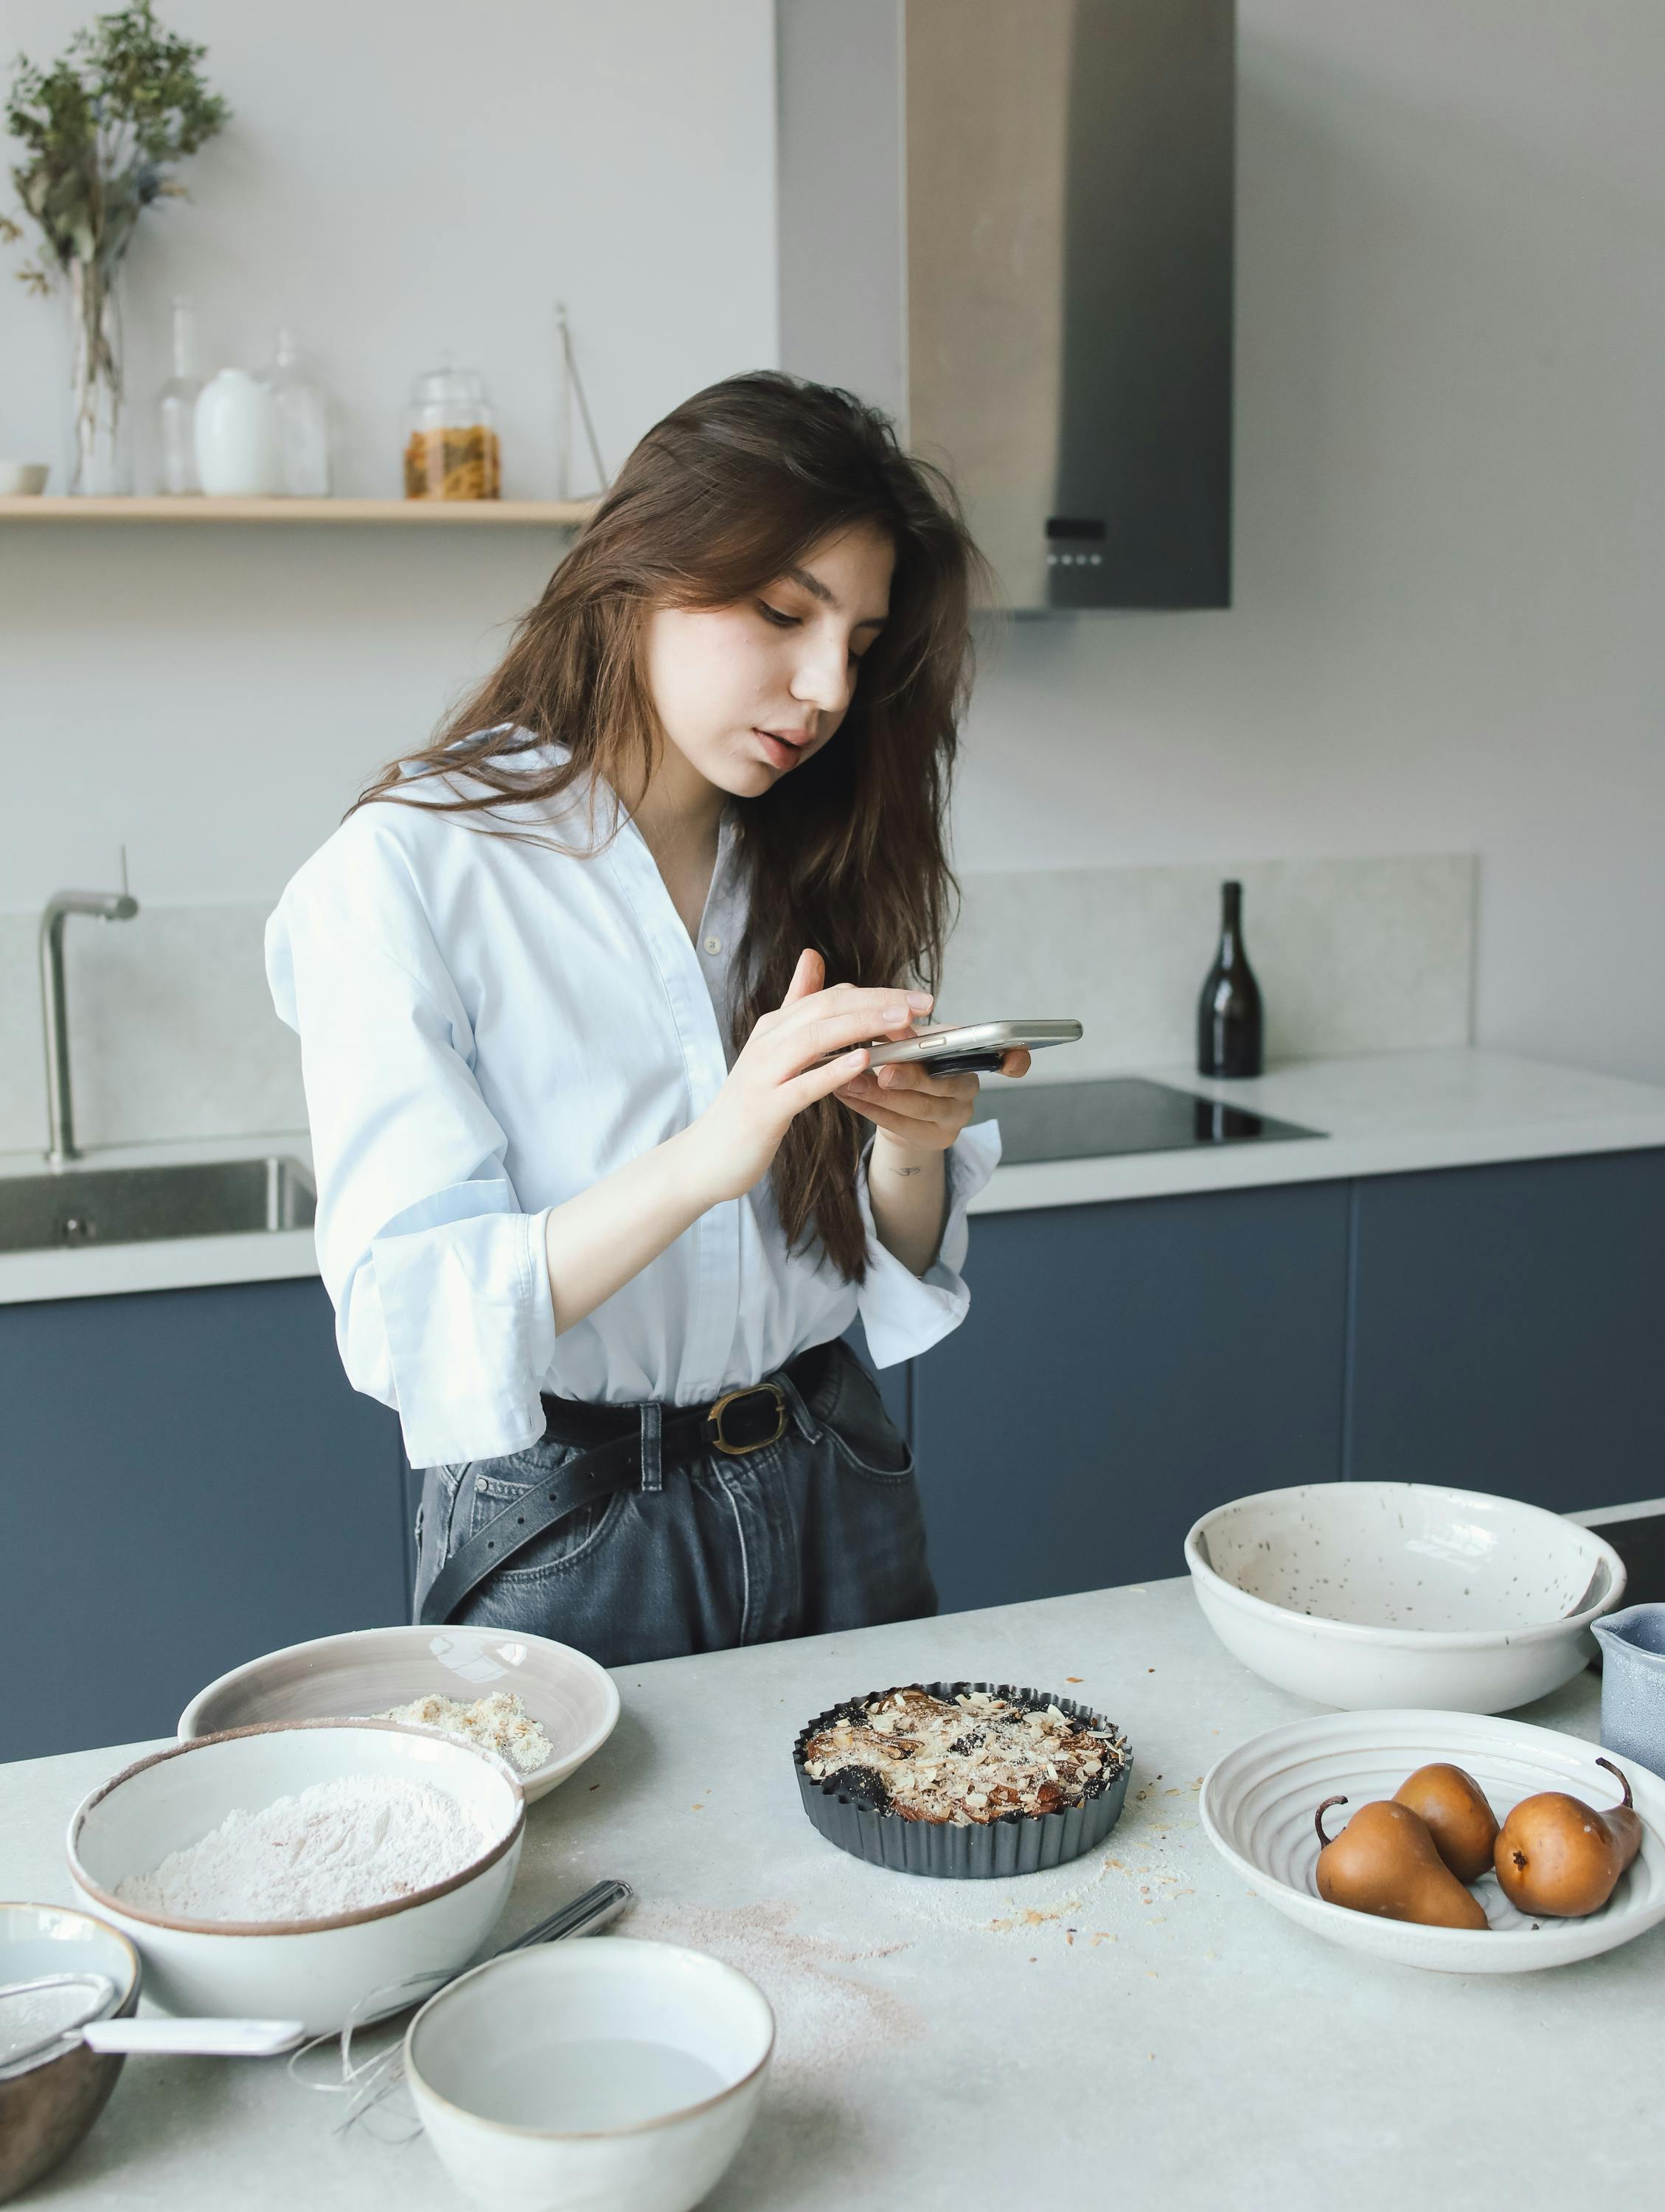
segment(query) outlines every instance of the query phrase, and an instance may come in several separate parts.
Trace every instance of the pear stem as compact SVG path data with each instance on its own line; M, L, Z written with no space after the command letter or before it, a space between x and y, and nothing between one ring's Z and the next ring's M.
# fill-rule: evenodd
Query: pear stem
M1605 1758L1598 1757L1595 1763L1614 1775L1620 1784L1623 1792L1622 1808L1632 1808L1632 1798L1631 1786L1626 1777L1612 1761Z
M1338 1795L1328 1798L1317 1808L1314 1817L1316 1831L1322 1845L1328 1848L1332 1839L1326 1834L1322 1824L1322 1817L1325 1812L1335 1806L1346 1804L1349 1801L1346 1796Z

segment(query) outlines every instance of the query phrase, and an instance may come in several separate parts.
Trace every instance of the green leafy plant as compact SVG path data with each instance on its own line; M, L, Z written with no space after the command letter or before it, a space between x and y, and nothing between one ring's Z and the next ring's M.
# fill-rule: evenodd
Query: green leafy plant
M75 306L78 441L84 460L90 433L89 394L101 386L119 406L119 364L106 312L113 281L144 209L161 198L186 196L173 170L222 127L231 112L224 100L209 90L198 68L206 47L172 35L157 23L150 0L96 17L92 27L75 33L64 56L47 68L36 67L20 54L4 114L7 129L25 151L10 173L21 204L41 234L44 249L17 273L29 288L44 295L60 274L68 279ZM26 235L16 221L0 216L0 237L15 243Z

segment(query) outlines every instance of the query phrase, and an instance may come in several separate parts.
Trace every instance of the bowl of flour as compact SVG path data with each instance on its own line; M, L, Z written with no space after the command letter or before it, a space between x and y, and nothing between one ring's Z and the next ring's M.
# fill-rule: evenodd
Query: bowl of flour
M67 1838L70 1874L93 1909L129 1936L144 1957L146 1993L175 2014L298 2018L312 2034L404 2009L481 1948L501 1916L520 1859L526 1796L510 1765L461 1738L419 1734L386 1722L323 1720L240 1729L198 1739L144 1759L91 1793L74 1814Z

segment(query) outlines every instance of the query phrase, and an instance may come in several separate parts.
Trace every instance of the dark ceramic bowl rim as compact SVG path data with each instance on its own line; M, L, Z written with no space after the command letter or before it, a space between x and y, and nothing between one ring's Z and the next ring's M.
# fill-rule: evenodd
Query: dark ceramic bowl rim
M71 1875L81 1889L108 1911L140 1923L182 1933L240 1937L272 1937L301 1936L364 1924L431 1902L471 1882L499 1862L524 1833L527 1808L521 1784L507 1763L489 1752L448 1732L377 1720L319 1718L307 1721L257 1723L176 1743L133 1763L87 1796L72 1816L65 1844ZM452 1876L402 1897L346 1913L292 1920L243 1923L169 1917L123 1901L98 1886L81 1863L77 1846L86 1817L120 1787L147 1769L218 1744L249 1737L347 1727L443 1741L457 1752L483 1760L509 1783L513 1793L514 1817L505 1835Z

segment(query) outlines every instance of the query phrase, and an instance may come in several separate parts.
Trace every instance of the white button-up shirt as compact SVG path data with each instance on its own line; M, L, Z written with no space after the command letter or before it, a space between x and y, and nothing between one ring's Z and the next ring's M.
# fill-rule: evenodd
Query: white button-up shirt
M863 1164L857 1193L867 1233L867 1278L858 1289L816 1247L789 1252L767 1176L740 1198L715 1204L625 1285L556 1337L545 1247L546 1213L689 1125L715 1097L733 1057L727 1014L731 957L746 920L732 819L725 819L706 908L690 939L643 838L628 821L605 849L566 854L501 834L487 817L447 815L428 805L374 803L355 811L289 882L266 928L267 974L277 1013L300 1035L318 1191L316 1243L346 1373L355 1388L398 1409L410 1463L423 1468L525 1449L544 1432L539 1391L592 1401L697 1404L746 1384L861 1318L872 1358L882 1367L925 1351L964 1317L968 1200L989 1179L1000 1152L996 1124L969 1127L947 1154L949 1211L937 1262L918 1278L877 1240ZM568 844L583 839L587 816L570 806L560 821L528 805L504 809L504 821L540 823ZM605 831L620 811L603 787L594 819Z

